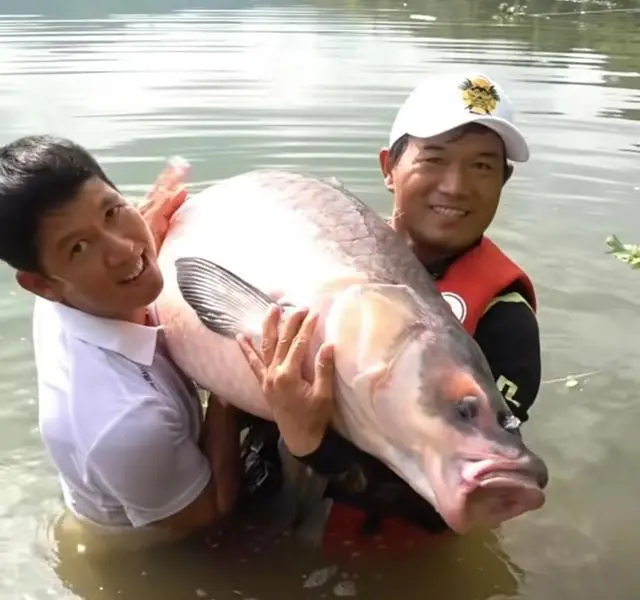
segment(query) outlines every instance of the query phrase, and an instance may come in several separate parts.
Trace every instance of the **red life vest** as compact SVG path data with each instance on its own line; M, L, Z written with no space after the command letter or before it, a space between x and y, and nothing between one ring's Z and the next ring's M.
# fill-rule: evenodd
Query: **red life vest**
M486 235L480 243L449 266L444 277L436 282L438 289L468 332L473 335L480 320L490 304L502 290L517 282L521 284L525 299L533 310L537 310L536 294L531 280L523 270L503 253Z
M521 284L525 299L533 310L538 308L533 284L525 272L511 260L486 236L481 242L450 265L441 279L436 281L437 287L469 334L473 335L480 320L491 302L507 287L517 282ZM432 534L399 518L389 517L381 520L377 535L364 535L360 532L366 518L365 513L353 507L334 502L325 525L322 544L325 551L333 554L357 554L369 556L382 553L386 556L403 553L417 547L422 547L440 538L442 534Z

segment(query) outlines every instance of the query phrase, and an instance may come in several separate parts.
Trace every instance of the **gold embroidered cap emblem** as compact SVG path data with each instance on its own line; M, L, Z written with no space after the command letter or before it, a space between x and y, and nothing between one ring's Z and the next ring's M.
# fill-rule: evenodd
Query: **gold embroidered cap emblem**
M467 110L475 114L482 114L489 115L495 110L500 99L499 94L494 85L487 79L481 76L477 76L472 78L466 78L459 87L462 91L462 99Z

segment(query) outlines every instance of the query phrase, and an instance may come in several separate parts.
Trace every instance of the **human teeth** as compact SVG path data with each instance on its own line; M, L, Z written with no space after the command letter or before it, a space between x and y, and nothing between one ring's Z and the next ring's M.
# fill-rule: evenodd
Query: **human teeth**
M438 206L431 207L433 211L441 215L448 217L460 217L466 215L467 211L460 209L448 207Z
M142 255L138 260L135 266L132 270L127 277L125 277L123 281L126 283L131 281L138 277L142 272L144 268L144 261Z

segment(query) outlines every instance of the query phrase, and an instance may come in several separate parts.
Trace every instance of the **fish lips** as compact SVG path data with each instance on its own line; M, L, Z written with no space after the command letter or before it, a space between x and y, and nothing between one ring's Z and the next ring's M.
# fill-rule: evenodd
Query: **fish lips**
M546 471L537 471L528 461L499 458L484 458L482 459L458 459L448 470L448 476L444 476L440 482L434 482L434 490L437 500L438 510L451 529L460 535L476 528L494 528L506 521L528 512L540 509L546 502L544 489L547 483Z

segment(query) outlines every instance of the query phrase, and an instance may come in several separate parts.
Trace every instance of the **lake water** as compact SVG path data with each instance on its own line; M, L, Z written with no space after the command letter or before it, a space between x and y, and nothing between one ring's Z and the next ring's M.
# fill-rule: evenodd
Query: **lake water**
M406 560L370 566L347 560L324 585L304 588L305 576L332 563L285 540L262 543L248 533L221 549L198 543L96 566L68 548L56 555L50 522L60 509L58 484L39 440L30 336L31 299L18 291L8 270L0 267L0 489L0 597L10 599L68 598L135 600L333 598L355 590L358 598L480 600L504 598L581 600L638 598L640 575L637 565L640 483L637 470L640 442L633 442L640 419L640 276L605 254L605 237L613 232L631 242L640 239L640 75L640 14L621 11L634 3L532 1L522 17L497 12L498 1L468 0L397 2L379 0L311 1L104 0L100 2L3 0L0 21L0 143L28 133L50 132L72 137L94 151L126 194L141 197L171 154L181 154L192 161L194 190L215 179L255 167L278 166L337 177L378 210L388 212L391 202L378 174L377 150L385 141L397 105L422 74L445 69L479 66L502 81L517 106L519 122L533 145L531 162L517 167L490 233L531 273L538 287L544 354L544 384L526 431L529 442L548 462L552 478L546 508L509 523L493 534L443 540ZM594 14L538 16L533 14L580 10ZM577 376L578 386L564 385L568 375Z

